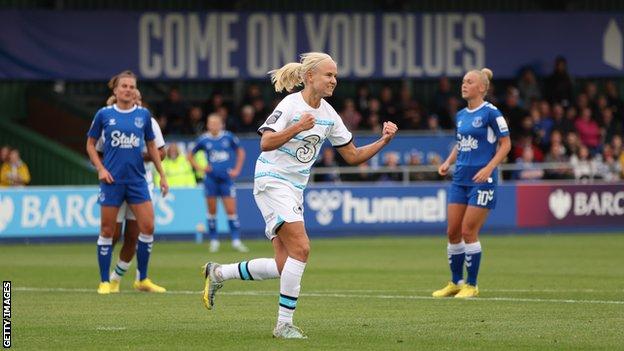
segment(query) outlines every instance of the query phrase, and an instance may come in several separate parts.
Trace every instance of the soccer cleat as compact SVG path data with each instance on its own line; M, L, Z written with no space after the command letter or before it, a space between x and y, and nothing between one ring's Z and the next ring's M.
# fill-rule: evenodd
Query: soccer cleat
M273 337L283 339L307 339L307 337L301 329L297 327L292 324L283 322L278 322L276 326L273 331Z
M250 251L249 250L243 243L239 241L240 242L234 243L232 245L233 249L237 251L242 253L246 253Z
M110 289L110 283L108 282L100 282L97 291L98 294L110 294L111 290Z
M206 308L210 310L214 308L214 301L216 292L223 286L223 280L219 278L216 272L216 268L220 267L219 263L209 262L202 266L201 273L205 280L205 284L202 297L203 303Z
M121 281L112 279L109 284L110 286L110 293L119 293L120 291L120 282Z
M211 253L215 253L219 251L220 246L220 242L216 240L211 240L209 248L209 252Z
M456 284L452 282L449 282L445 287L439 290L434 291L432 294L433 297L449 297L453 296L459 292L465 284Z
M154 283L148 278L139 281L135 281L133 284L134 289L139 290L137 291L149 292L162 293L166 292L166 288L160 286Z
M471 298L476 297L479 295L479 291L477 286L466 284L461 289L455 296L455 298Z

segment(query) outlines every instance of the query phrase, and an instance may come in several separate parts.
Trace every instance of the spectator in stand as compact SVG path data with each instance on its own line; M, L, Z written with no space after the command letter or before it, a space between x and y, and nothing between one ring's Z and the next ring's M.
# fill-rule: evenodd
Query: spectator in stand
M608 144L605 144L601 154L595 155L596 170L597 176L606 181L610 182L614 182L620 180L620 174L622 171L621 165L615 157L612 146Z
M560 103L565 107L569 106L571 103L573 95L573 84L571 76L568 72L566 59L560 56L556 58L553 73L547 78L545 86L548 100L552 103Z
M372 97L368 102L368 108L366 112L365 111L365 116L368 118L370 115L375 114L379 116L379 117L381 121L381 105L380 101L376 98Z
M541 99L541 93L540 88L533 70L529 68L525 68L522 73L522 74L518 83L518 89L520 94L520 98L522 99L524 106L529 105L532 101L536 101Z
M446 178L451 178L450 175L445 176L441 176L437 171L439 167L443 162L443 161L440 155L436 153L430 153L427 157L428 161L428 165L433 167L437 170L436 171L430 172L426 172L425 175L425 180L436 181L444 180Z
M522 149L522 154L521 158L517 159L516 162L520 167L521 169L517 171L516 179L530 181L534 180L538 180L542 179L544 175L544 171L536 166L535 162L534 157L533 149L530 147L526 147Z
M589 148L591 153L593 154L600 151L601 141L601 131L599 125L592 118L592 111L589 107L585 107L581 112L580 117L576 120L575 125L576 130L582 143Z
M581 145L576 153L570 157L570 163L574 171L575 179L580 180L586 180L595 179L595 175L597 174L596 165L595 161L591 158L589 150L585 145Z
M340 115L344 123L349 130L354 130L359 129L360 125L362 121L362 116L357 110L355 104L353 100L349 98L344 100L344 105Z
M368 162L364 162L357 166L359 172L354 174L345 174L341 177L344 181L351 182L371 182L377 180L377 174L370 172L370 166Z
M509 87L507 91L505 99L505 103L501 107L501 112L505 117L508 121L510 130L515 131L521 129L521 123L524 117L528 115L528 111L521 107L519 103L520 102L519 97L520 99L519 91L514 87ZM512 138L517 134L512 132Z
M379 115L375 112L376 113L371 113L367 118L364 129L372 132L377 133L381 132L382 128Z
M162 162L162 166L168 180L170 188L181 187L194 187L197 185L195 175L191 164L185 156L179 153L178 147L176 143L170 143L167 149L166 157ZM157 185L160 180L158 173L154 171L154 180Z
M453 96L453 91L450 83L448 77L441 77L438 82L438 89L434 94L433 98L431 102L430 110L435 112L440 118L440 122L441 126L445 129L453 129L455 125L453 119L454 114L449 114L447 104L449 100Z
M338 169L339 165L336 159L336 156L333 148L327 147L322 150L320 159L315 166L320 169L332 172L331 173L317 174L314 175L314 182L325 182L340 183L340 173Z
M624 155L623 143L622 139L622 135L614 135L612 139L610 144L611 144L613 151L615 157L618 158L622 155Z
M564 134L574 131L574 125L573 120L569 120L565 115L565 111L561 104L555 103L557 104L553 104L552 108L553 130L557 130Z
M180 92L176 87L170 89L167 99L161 102L158 109L158 116L166 119L165 127L167 127L162 131L166 134L183 134L189 130L186 118L188 109L187 104L183 101Z
M536 137L535 141L538 146L544 151L548 149L550 137L554 123L551 118L547 115L543 115L540 108L533 107L530 112L533 125L533 129Z
M217 112L218 109L223 106L227 107L223 93L219 91L213 91L213 92L210 98L206 101L204 103L202 107L203 111L205 111L205 115L209 115L213 113Z
M423 165L422 160L422 152L421 152L414 150L409 154L408 165L411 166L421 166ZM409 180L412 181L422 181L426 180L426 172L418 171L416 172L410 172L409 175Z
M590 101L588 97L585 93L581 93L577 96L576 101L576 108L579 114L583 109L587 108L591 108Z
M514 161L521 158L523 154L525 148L531 148L533 152L533 157L536 162L542 162L544 158L543 153L540 148L535 145L533 141L533 137L530 135L522 135L513 145L512 153Z
M621 135L623 131L622 129L622 125L619 121L614 118L612 109L609 107L605 107L607 108L602 109L601 114L600 126L601 130L602 140L604 144L610 144L612 141L615 135Z
M440 126L438 115L432 114L427 117L427 132L428 132L434 135L443 133L442 129Z
M268 117L270 112L267 108L265 102L262 98L257 98L252 101L252 107L254 108L255 114L254 119L254 123L257 123L261 125Z
M260 90L259 86L255 84L252 84L247 87L244 99L243 100L243 104L247 105L249 104L250 105L254 100L258 98L262 98L261 90Z
M20 186L29 185L31 178L28 166L21 160L19 152L17 149L11 149L8 154L6 162L2 163L0 170L0 186Z
M6 162L8 162L9 154L11 150L11 147L8 145L3 145L0 149L0 167Z
M571 156L577 154L582 144L576 132L571 132L565 135L565 140L564 144L566 148L566 152L568 157L573 157Z
M238 133L253 133L255 134L259 126L259 125L255 120L255 112L254 108L250 105L244 105L241 110L241 117L238 126L234 130Z
M570 179L575 178L569 165L569 160L566 154L565 146L563 145L560 132L556 130L551 134L550 148L545 157L545 162L552 163L562 163L561 167L550 168L545 171L545 179Z
M414 106L407 109L404 114L402 120L400 121L400 125L402 129L411 130L416 130L423 129L423 121L422 116L418 109Z
M379 180L382 181L401 181L403 177L402 171L399 167L399 163L400 159L398 152L389 151L384 154L384 161L383 166L389 169L387 172L381 174Z
M401 89L399 93L398 110L399 118L400 120L400 115L404 114L407 109L413 106L418 104L412 97L412 92L408 84L402 84Z
M618 90L615 82L611 81L607 81L605 84L605 90L609 106L612 108L614 115L622 117L624 113L624 102L620 99Z
M596 83L591 81L586 83L584 87L583 94L587 97L590 109L591 107L595 112L597 109L598 93L598 89Z
M201 107L197 106L192 106L189 110L189 131L191 135L198 136L205 132L205 124L206 124Z
M356 108L363 116L369 112L369 101L371 97L370 91L368 85L365 83L363 83L358 86L355 101Z

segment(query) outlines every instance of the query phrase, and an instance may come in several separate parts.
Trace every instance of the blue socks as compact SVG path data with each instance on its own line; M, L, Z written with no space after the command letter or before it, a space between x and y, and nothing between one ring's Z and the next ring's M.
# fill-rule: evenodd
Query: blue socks
M452 275L452 283L457 284L463 280L463 273L465 254L465 245L463 241L459 243L455 244L448 243L447 248L448 261Z
M100 271L101 282L109 282L109 272L112 259L112 238L106 238L100 235L97 241L97 247L98 263Z
M143 280L147 278L148 265L153 243L153 235L139 234L136 256L137 260L137 268L139 275L137 280Z
M237 215L231 215L233 216L228 216L228 222L230 230L231 236L232 241L240 240L240 233L239 228L240 230L240 224Z
M218 240L218 236L216 226L216 220L214 216L209 214L207 218L208 229L209 237L210 240Z
M465 259L467 271L467 284L474 286L477 286L477 279L481 258L482 254L481 245L479 241L465 245Z

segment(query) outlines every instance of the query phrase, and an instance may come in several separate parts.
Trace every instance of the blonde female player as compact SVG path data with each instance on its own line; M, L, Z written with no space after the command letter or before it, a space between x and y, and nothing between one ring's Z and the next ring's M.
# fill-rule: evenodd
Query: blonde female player
M230 279L257 280L280 278L280 288L277 326L273 329L273 336L278 338L295 339L306 338L305 334L293 324L293 317L300 291L301 280L310 251L310 243L303 221L303 191L307 184L311 167L317 158L322 144L327 138L349 164L356 165L367 161L391 141L397 131L397 126L391 122L384 123L381 138L375 142L358 148L354 145L352 136L335 110L323 99L332 95L337 83L337 65L331 57L324 53L311 52L302 55L300 63L290 63L279 69L269 72L276 91L291 91L297 86L304 84L303 90L289 95L282 100L258 131L261 135L261 153L256 162L254 189L255 200L266 223L265 235L273 242L274 258L262 258L222 265L209 261L203 268L205 283L203 298L204 304L209 310L213 307L215 294L225 281Z
M143 145L147 144L147 151L161 177L160 186L163 197L168 191L168 184L161 165L158 151L154 142L155 136L153 130L149 111L134 104L137 79L131 71L124 71L112 78L111 85L117 101L114 105L102 108L96 114L88 133L86 148L91 161L97 169L100 182L99 202L101 206L101 231L97 244L97 251L101 282L97 290L99 294L110 294L109 274L112 252L112 240L116 224L116 218L122 203L126 201L136 217L140 232L144 234L144 241L140 236L137 251L147 259L138 263L140 269L148 263L154 226L154 212L145 176L142 152ZM104 137L103 160L99 156L95 146L99 137Z
M110 293L119 293L121 280L127 271L136 252L138 239L142 235L139 230L135 215L129 208L125 200L120 207L117 217L117 221L113 238L113 247L121 236L122 228L124 232L123 244L119 254L119 259L114 268L110 274ZM137 291L165 293L166 289L154 283L148 277L147 273L148 265L141 264L142 270L137 269L136 278L133 286ZM160 127L155 119L151 118L152 126L155 137L154 141L159 151L159 155L162 162L165 155L165 142ZM153 176L153 164L144 146L143 151L144 166L146 171L145 176L151 196L154 187ZM141 92L136 88L135 95L134 104L138 106L143 106ZM96 149L100 154L103 150L104 139L100 138L96 144ZM107 106L111 106L116 103L116 98L113 94L106 102ZM144 256L140 255L136 261L141 261L146 260ZM112 80L108 87L112 89ZM143 237L144 241L150 239Z
M432 293L433 297L445 297L468 298L478 296L477 277L481 259L481 246L478 236L490 210L494 208L498 197L496 186L498 178L497 167L510 151L511 145L507 123L499 110L489 102L484 101L493 72L485 67L483 70L471 70L464 76L461 90L462 96L469 106L458 112L456 118L456 130L457 144L444 163L439 166L438 173L443 176L447 174L451 164L457 161L449 194L447 235L448 239L447 251L452 278L450 282L443 288ZM463 282L463 271L464 261L467 269L467 282Z

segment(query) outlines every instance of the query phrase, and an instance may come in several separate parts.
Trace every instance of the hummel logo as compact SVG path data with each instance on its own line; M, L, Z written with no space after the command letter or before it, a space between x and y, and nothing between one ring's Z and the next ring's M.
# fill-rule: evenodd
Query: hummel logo
M109 120L109 126L112 126L116 125L116 119L112 118Z
M472 256L470 255L466 255L465 258L465 260L469 262L470 261L472 260Z

